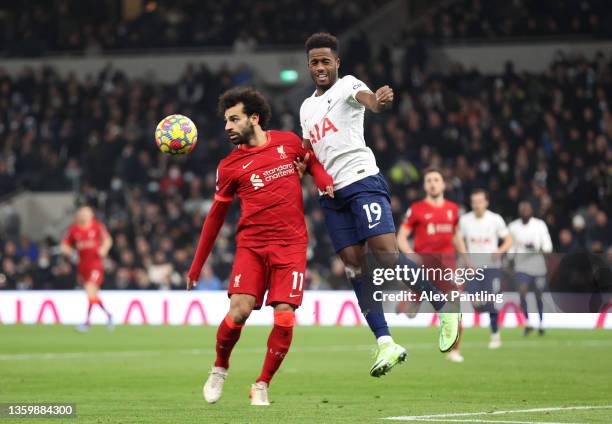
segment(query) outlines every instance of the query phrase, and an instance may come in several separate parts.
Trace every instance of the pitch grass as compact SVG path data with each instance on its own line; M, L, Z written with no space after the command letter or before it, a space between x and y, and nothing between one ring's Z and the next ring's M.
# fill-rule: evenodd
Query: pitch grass
M216 327L118 327L113 334L98 326L86 334L77 334L71 326L0 326L0 402L71 402L77 405L77 419L0 419L0 424L32 422L38 423L338 423L386 422L381 417L573 406L600 406L612 404L612 332L603 330L549 330L544 338L534 334L524 339L518 329L503 331L503 347L496 351L487 350L488 332L484 329L465 329L462 350L466 360L463 364L449 363L436 349L437 329L394 329L395 339L409 349L408 361L380 379L370 377L372 338L366 328L332 328L296 327L292 350L272 383L270 394L272 405L267 408L250 407L247 390L260 371L269 328L247 326L235 350L223 397L218 404L209 405L202 399L201 388L212 362ZM475 419L546 422L612 422L612 409L582 410L471 417Z

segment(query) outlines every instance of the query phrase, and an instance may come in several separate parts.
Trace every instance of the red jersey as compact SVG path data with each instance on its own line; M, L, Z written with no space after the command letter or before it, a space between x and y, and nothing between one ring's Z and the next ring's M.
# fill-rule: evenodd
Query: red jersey
M408 210L402 226L412 231L414 235L414 251L417 253L455 253L455 248L453 243L453 239L458 223L458 204L447 200L440 206L435 206L426 200L422 200L412 204Z
M293 162L298 158L303 158L308 151L303 147L301 139L292 132L282 131L266 131L268 141L262 146L250 148L241 145L220 162L217 172L217 184L215 200L229 202L236 196L241 200L241 215L236 232L237 246L260 246L272 244L288 244L307 243L307 235L304 214L301 183Z
M102 245L103 239L108 236L107 230L102 223L94 219L90 225L84 227L77 224L71 225L63 242L73 247L78 251L79 257L79 269L97 268L102 270L102 258L99 256L98 251Z

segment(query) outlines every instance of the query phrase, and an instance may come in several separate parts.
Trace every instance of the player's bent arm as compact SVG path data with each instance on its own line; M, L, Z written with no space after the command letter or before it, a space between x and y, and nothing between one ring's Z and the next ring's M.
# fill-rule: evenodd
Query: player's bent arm
M541 249L543 253L552 253L553 249L553 246L549 231L546 225L547 224L543 224Z
M111 248L113 244L113 240L111 235L106 231L103 233L103 237L102 244L99 251L101 257L106 257Z
M410 245L408 240L410 236L412 231L404 225L401 225L399 230L397 234L397 239L398 247L401 252L405 254L410 254L414 253Z
M503 238L503 242L501 246L498 249L497 254L501 255L509 251L512 245L513 241L512 237L509 233L507 236Z
M225 220L231 201L224 198L222 199L216 198L203 224L197 248L188 274L187 289L189 290L197 284L202 268L211 251L217 236Z
M470 262L467 254L467 250L464 239L459 227L457 227L453 237L453 241L455 248L457 252L462 258L467 265Z
M355 96L356 100L374 113L379 113L390 107L393 101L393 90L389 86L385 85L377 90L375 94L370 91L359 91Z

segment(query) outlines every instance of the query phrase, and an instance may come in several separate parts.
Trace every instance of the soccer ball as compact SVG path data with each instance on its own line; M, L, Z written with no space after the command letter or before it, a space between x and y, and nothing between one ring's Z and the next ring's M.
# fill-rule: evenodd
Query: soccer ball
M187 154L193 150L197 143L197 129L194 123L188 117L178 114L174 114L168 116L161 120L157 126L155 134L155 140L158 147L163 153L174 155Z

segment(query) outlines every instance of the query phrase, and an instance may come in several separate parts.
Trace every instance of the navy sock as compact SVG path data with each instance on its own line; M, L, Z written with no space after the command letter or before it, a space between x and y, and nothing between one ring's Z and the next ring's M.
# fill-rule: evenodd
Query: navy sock
M497 333L498 331L498 312L494 311L489 313L490 319L490 325L492 333Z
M361 277L352 277L354 278L349 278L354 290L358 301L369 327L377 339L382 336L390 336L390 332L383 312L376 312L364 311L365 308L363 304L363 281Z
M413 285L408 285L411 289L419 293L426 291L432 294L440 293L440 290L427 280L423 278L419 280L415 281ZM418 268L418 265L414 261L410 260L407 256L400 252L399 255L399 263L400 267L407 266L410 268ZM435 300L430 302L436 311L440 311L444 306L446 302L441 300Z
M542 293L539 289L535 289L534 291L536 299L537 306L540 323L543 321L543 304Z
M527 306L526 295L521 293L520 296L520 302L523 313L525 318L528 320L528 315Z

